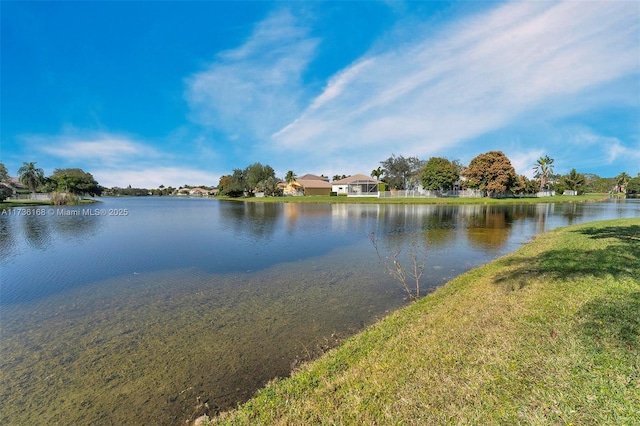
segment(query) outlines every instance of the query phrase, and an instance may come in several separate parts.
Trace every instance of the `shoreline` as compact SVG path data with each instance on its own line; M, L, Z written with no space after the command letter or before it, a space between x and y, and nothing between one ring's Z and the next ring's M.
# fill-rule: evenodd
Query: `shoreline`
M366 197L326 196L250 197L237 197L239 198L217 196L212 198L221 201L247 202L262 203L327 203L331 204L335 203L346 204L410 204L445 205L484 204L500 205L501 204L526 204L549 203L570 203L601 202L611 200L609 194L584 194L586 195L572 196L531 197L513 198L492 198L488 197L478 198L425 198L388 198Z
M45 201L33 200L13 200L7 201L0 202L0 209L6 209L18 207L28 207L49 206L53 206L50 200ZM68 205L60 205L55 207L62 207L78 205L99 203L101 201L93 199L82 199L78 204Z
M633 423L640 408L637 392L640 387L640 326L637 315L640 310L640 239L640 218L593 222L561 228L542 234L512 253L461 275L417 302L395 312L283 379L275 379L239 408L199 422L199 424L297 424L301 422L371 424L377 423L440 424L455 421L474 424L562 423L591 424Z

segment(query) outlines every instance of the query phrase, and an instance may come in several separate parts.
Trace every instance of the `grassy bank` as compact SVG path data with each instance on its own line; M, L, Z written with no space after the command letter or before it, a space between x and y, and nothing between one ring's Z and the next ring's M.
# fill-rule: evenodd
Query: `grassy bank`
M234 201L241 201L265 203L338 203L361 204L455 204L459 205L464 204L500 204L571 203L603 201L609 199L609 194L587 194L578 196L565 196L561 195L550 197L505 198L499 199L495 198L388 198L366 197L326 196L270 197L230 198L232 197L216 197L216 199Z
M0 202L0 209L3 209L17 207L25 207L44 206L48 206L52 205L50 201L26 200L12 200ZM91 204L99 201L92 199L82 199L78 204Z
M640 422L640 218L584 224L553 231L540 236L514 253L462 275L418 302L396 312L294 374L291 378L274 381L236 411L225 413L214 419L214 424L529 424L632 425Z

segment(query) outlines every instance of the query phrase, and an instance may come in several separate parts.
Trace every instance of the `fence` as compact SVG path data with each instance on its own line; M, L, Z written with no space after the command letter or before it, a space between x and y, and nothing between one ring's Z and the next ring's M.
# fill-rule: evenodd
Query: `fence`
M29 194L15 194L8 198L8 200L23 200L44 201L48 201L52 198L50 193L31 193Z
M379 198L444 198L448 197L455 198L479 198L484 197L483 191L475 190L457 190L445 191L423 190L399 190L395 191L379 192Z

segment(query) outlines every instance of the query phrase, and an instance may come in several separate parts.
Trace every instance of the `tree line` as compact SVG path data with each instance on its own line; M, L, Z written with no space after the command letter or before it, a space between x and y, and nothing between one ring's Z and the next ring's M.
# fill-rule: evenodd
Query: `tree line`
M637 196L640 192L640 172L635 179L624 172L614 178L602 178L594 174L586 174L578 173L575 168L565 175L554 174L554 159L546 155L539 158L533 168L533 179L517 174L508 157L501 151L490 151L474 157L468 165L464 165L458 160L451 160L441 157L432 157L425 161L418 158L392 155L381 162L379 166L370 173L372 177L384 183L392 190L407 190L414 189L421 185L424 190L448 191L456 189L469 189L480 190L488 196L532 194L542 191L554 191L561 194L566 190L574 191L578 194L589 192L605 193L610 192L625 193L629 196ZM296 179L295 173L290 169L284 179L277 178L272 167L258 162L250 165L243 169L234 169L232 174L221 176L218 187L219 194L232 197L251 196L258 192L276 196L283 192L277 184L284 181L290 183ZM336 174L332 181L343 179L349 176Z
M36 162L24 162L22 166L18 169L18 181L33 193L40 192L52 193L54 203L58 204L62 204L74 202L77 198L84 195L97 196L101 195L103 189L90 173L78 168L55 169L52 175L45 176L44 171L36 166ZM10 179L8 171L3 163L0 163L0 201L4 201L7 198L13 195L16 191Z
M392 189L409 189L421 183L424 189L431 190L473 189L480 190L491 196L507 193L518 194L531 194L541 191L554 191L561 194L566 190L574 191L578 194L589 192L605 193L610 192L624 193L628 196L636 196L640 191L640 172L635 179L624 172L613 178L602 178L594 174L586 174L578 173L575 168L565 175L554 174L554 159L546 155L539 158L533 168L533 179L517 174L508 157L502 151L490 151L474 157L466 167L458 160L451 160L440 157L432 157L424 163L414 157L406 158L393 156L381 163L383 168L379 167L372 171L372 176L383 176L383 180L389 183Z

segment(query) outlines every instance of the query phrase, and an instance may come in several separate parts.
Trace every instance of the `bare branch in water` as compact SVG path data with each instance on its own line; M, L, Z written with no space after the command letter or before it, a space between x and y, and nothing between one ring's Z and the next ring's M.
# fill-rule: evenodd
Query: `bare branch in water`
M396 251L391 253L384 257L381 254L377 242L376 235L372 232L369 236L379 261L385 271L399 283L405 291L411 301L417 300L420 296L420 280L423 274L426 261L426 249L423 256L420 255L420 251L415 241L407 255L411 265L407 268L398 260L402 250L401 248ZM410 283L414 283L415 289L411 288Z

